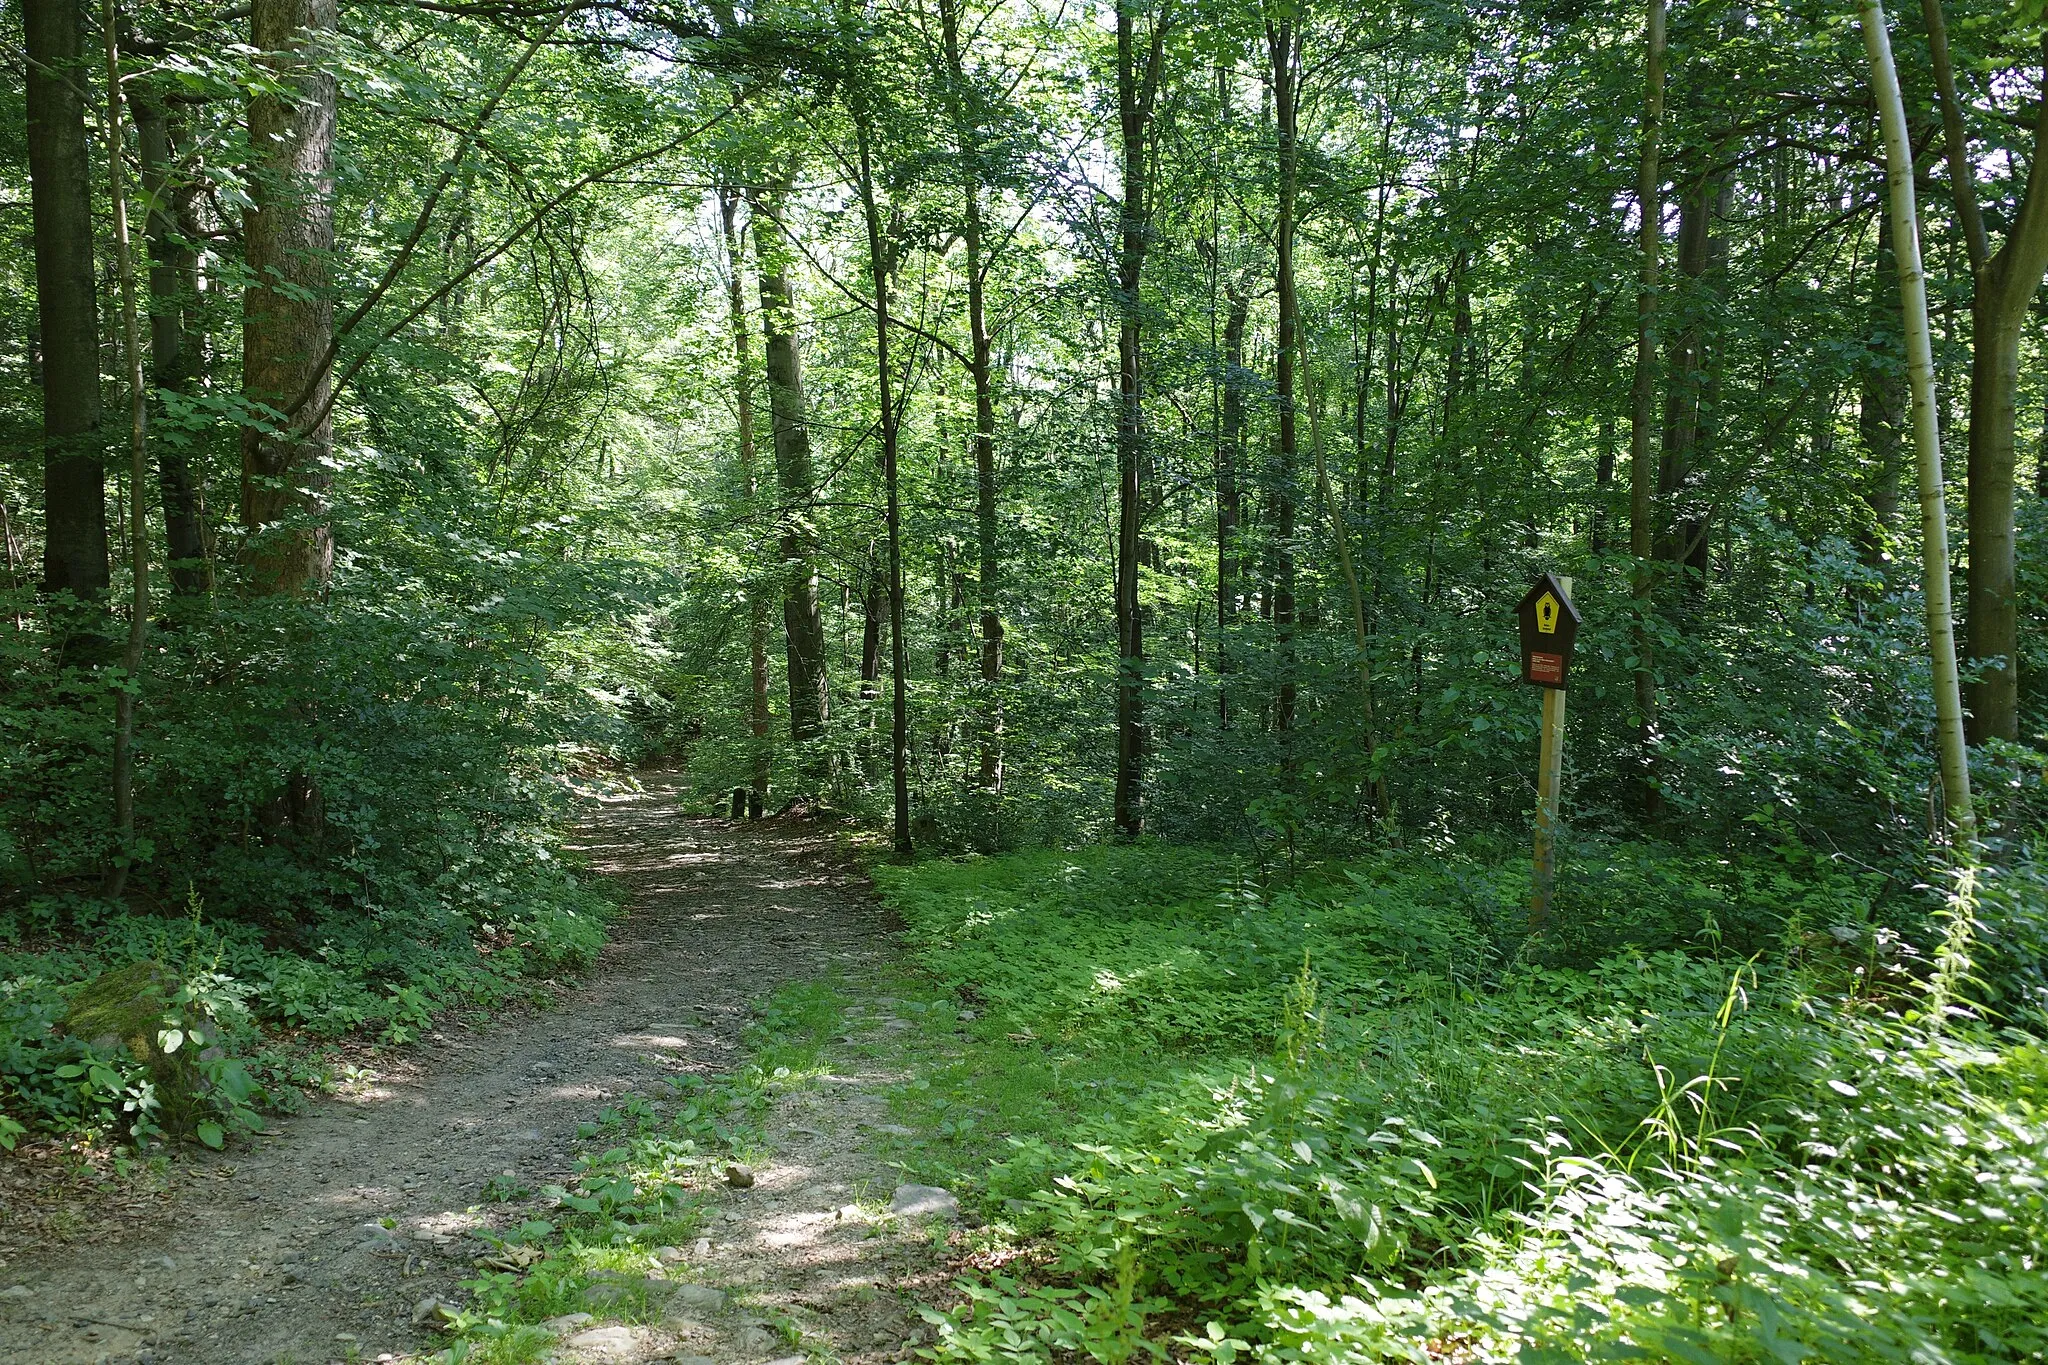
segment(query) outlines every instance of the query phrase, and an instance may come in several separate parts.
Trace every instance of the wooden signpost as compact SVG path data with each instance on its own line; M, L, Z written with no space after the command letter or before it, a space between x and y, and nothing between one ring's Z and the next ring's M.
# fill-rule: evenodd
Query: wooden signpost
M1519 621L1523 681L1544 688L1529 925L1531 933L1541 932L1549 920L1555 879L1555 846L1564 735L1565 701L1574 644L1581 617L1570 601L1571 578L1541 573L1516 608Z

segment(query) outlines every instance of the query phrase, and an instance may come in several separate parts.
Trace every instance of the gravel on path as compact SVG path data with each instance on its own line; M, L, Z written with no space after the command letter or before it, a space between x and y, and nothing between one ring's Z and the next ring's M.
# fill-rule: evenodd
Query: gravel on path
M833 975L855 979L898 953L883 913L826 828L788 820L739 825L681 813L678 777L649 773L640 790L602 797L577 840L596 868L622 883L630 902L595 968L552 1009L472 1031L453 1025L238 1151L178 1158L167 1196L147 1222L84 1228L65 1245L34 1247L0 1268L0 1361L34 1365L244 1365L422 1359L437 1346L431 1323L414 1325L414 1307L431 1296L457 1302L481 1246L467 1234L492 1216L480 1202L484 1183L505 1172L531 1188L572 1176L577 1127L611 1099L674 1074L724 1072L740 1061L749 1003L785 983ZM724 1310L626 1330L595 1323L566 1335L557 1360L764 1362L793 1353L760 1310L792 1322L841 1360L903 1358L918 1336L908 1287L934 1274L935 1240L907 1220L859 1214L857 1195L887 1201L895 1180L859 1146L890 1077L852 1075L779 1103L768 1128L776 1154L749 1189L727 1191L712 1235L690 1250L689 1278L732 1286L738 1298Z

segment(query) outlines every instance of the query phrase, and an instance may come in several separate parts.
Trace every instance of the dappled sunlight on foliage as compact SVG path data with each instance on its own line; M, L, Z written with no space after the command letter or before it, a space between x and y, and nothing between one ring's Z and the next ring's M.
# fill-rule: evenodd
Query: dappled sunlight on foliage
M1711 952L1626 949L1585 966L1543 965L1499 940L1462 878L1398 856L1261 893L1222 855L1139 847L879 870L885 896L905 914L920 960L942 988L982 1006L986 1036L1019 1038L1090 1080L1011 1118L1012 1135L965 1169L1005 1236L1045 1250L1034 1278L991 1274L943 1324L942 1359L1035 1359L1078 1349L1111 1361L1098 1311L1214 1325L1170 1348L1280 1360L1605 1358L1614 1350L1682 1359L2011 1359L2048 1350L2039 1249L2048 1233L2040 1048L1965 1020L1937 1032L1901 978L1874 1004L1843 997L1818 945L1789 961ZM1731 919L1792 914L1828 928L1868 923L1869 888L1844 877L1828 902L1774 905L1765 875L1760 892L1735 879L1706 893ZM1635 889L1698 876L1697 865L1641 851ZM1087 983L1105 970L1132 984L1111 1013ZM1664 938L1651 896L1636 902L1647 939ZM947 1081L957 1102L976 1103L972 1067Z

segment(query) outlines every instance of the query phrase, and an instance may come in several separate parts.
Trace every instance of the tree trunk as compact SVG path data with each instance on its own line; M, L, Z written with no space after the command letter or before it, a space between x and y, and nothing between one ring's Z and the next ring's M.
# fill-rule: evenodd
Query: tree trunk
M862 575L861 602L863 624L858 696L864 701L873 701L879 696L880 646L884 607L881 570L872 541L868 548Z
M112 770L112 801L117 845L104 889L108 899L122 896L136 855L134 796L134 738L141 669L150 611L146 502L142 492L147 470L148 402L144 384L137 280L128 222L125 166L124 105L113 0L102 0L102 32L106 65L109 195L122 316L122 340L129 401L129 507L128 546L131 575L130 617L122 662L123 686L117 691Z
M1591 520L1589 547L1594 556L1604 555L1608 549L1609 499L1611 494L1616 460L1614 418L1604 413L1599 422L1596 459L1593 514Z
M1446 361L1442 414L1442 429L1447 463L1454 467L1461 463L1463 453L1462 400L1470 383L1466 371L1472 348L1472 318L1468 277L1469 253L1461 248L1454 256L1451 269L1453 303L1451 336Z
M1280 676L1276 696L1275 725L1283 738L1294 729L1298 685L1294 657L1296 504L1294 482L1298 459L1296 384L1300 344L1294 256L1295 206L1297 187L1297 83L1300 60L1300 34L1291 21L1268 23L1266 33L1275 110L1278 199L1275 216L1277 321L1276 369L1277 469L1273 488L1276 562L1274 618ZM1291 774L1295 761L1291 748L1283 748L1283 768Z
M1662 199L1659 160L1664 108L1666 0L1647 0L1645 94L1637 190L1640 258L1637 303L1637 344L1631 395L1630 446L1630 551L1633 562L1631 590L1635 618L1632 633L1634 701L1639 726L1638 803L1644 816L1654 818L1662 812L1662 796L1657 784L1658 708L1651 625L1656 577L1654 560L1656 465L1652 444L1656 382L1657 294L1661 252Z
M758 480L754 433L753 382L750 332L746 317L742 251L737 217L741 193L735 186L721 186L718 192L722 235L728 266L728 308L734 355L734 391L741 493L749 526L757 506ZM750 578L746 585L749 614L748 641L750 677L749 727L751 743L751 788L755 798L766 802L771 768L769 686L766 652L767 621L766 602L761 583ZM747 565L753 570L757 562L751 530Z
M984 237L980 189L979 138L966 110L966 76L960 51L957 0L939 0L957 154L961 165L963 208L962 235L967 279L971 377L975 403L973 454L976 478L976 520L978 551L977 601L980 631L979 763L975 782L986 791L999 791L1002 780L1003 707L1000 688L1004 630L1001 618L998 507L995 456L995 418L991 338L986 323Z
M1243 461L1243 437L1245 410L1244 367L1244 338L1249 318L1250 292L1234 284L1228 287L1229 310L1223 332L1223 383L1217 457L1217 632L1214 661L1218 675L1219 724L1225 729L1231 728L1229 635L1236 616L1242 553L1237 537L1244 516L1239 474Z
M1116 568L1116 618L1118 630L1118 665L1116 689L1116 776L1113 819L1118 837L1134 838L1143 832L1143 770L1145 751L1143 708L1144 647L1138 588L1142 506L1141 474L1144 437L1141 382L1142 273L1149 235L1149 163L1147 137L1161 73L1168 21L1163 13L1155 18L1141 66L1132 0L1117 0L1116 17L1119 125L1122 177L1117 274L1119 300L1117 450L1119 511Z
M1697 515L1688 515L1682 504L1704 454L1709 361L1706 316L1711 311L1708 280L1714 257L1712 230L1720 187L1709 177L1687 186L1680 198L1676 266L1680 280L1683 325L1667 344L1663 428L1656 488L1655 558L1670 566L1691 568L1695 557L1704 565L1704 540ZM1687 595L1697 591L1700 582L1687 574Z
M2018 613L2015 578L2016 409L2021 328L2048 266L2048 127L2048 87L2040 92L2026 187L2000 249L1992 254L1976 196L1976 167L1970 152L1948 50L1945 20L1939 0L1922 0L1942 117L1951 184L1973 276L1968 492L1967 652L1977 667L1977 678L1965 688L1971 740L2019 738ZM2048 62L2048 33L2041 38L2042 61Z
M26 61L25 101L38 316L42 358L45 531L43 590L52 595L68 593L83 603L103 600L110 582L103 454L100 447L100 396L94 241L84 95L88 70L82 39L81 0L22 0Z
M317 594L329 580L334 554L325 498L330 487L333 218L332 200L337 81L321 64L337 23L337 0L253 0L250 39L275 86L251 98L247 118L252 155L243 223L248 282L243 295L243 397L253 410L277 413L273 431L242 427L240 509L245 536L241 549L245 589L255 596ZM311 774L294 771L260 815L266 825L315 844L324 832L324 800ZM302 708L298 718L310 726L314 717Z
M1900 433L1904 425L1905 389L1898 337L1886 319L1898 313L1897 272L1889 215L1880 215L1873 293L1873 324L1883 332L1883 340L1864 357L1859 376L1858 431L1868 465L1864 495L1870 514L1870 529L1857 537L1860 559L1873 569L1882 569L1897 530L1901 459Z
M2021 327L2032 289L2026 291L2017 310L2001 307L2004 290L1994 289L1989 300L1980 285L1979 301L1973 309L1968 472L1967 652L1979 671L1965 691L1972 740L2018 740L2018 608L2015 579L2016 408Z
M789 277L790 251L782 226L784 186L754 202L755 245L763 318L765 365L770 404L771 433L781 502L779 547L783 576L783 611L791 738L800 744L821 738L829 712L826 640L819 597L815 508L816 495L799 358L796 347L793 292Z
M2044 399L2042 414L2042 426L2036 449L2035 494L2037 498L2048 499L2048 399Z
M333 549L326 509L331 433L326 358L333 340L331 261L334 245L331 203L337 79L322 67L321 50L336 27L336 0L253 0L251 37L269 74L289 93L262 93L252 98L247 118L253 156L244 231L249 284L244 294L243 391L249 403L283 414L277 433L243 427L241 503L248 588L257 595L318 591L331 573Z
M892 679L891 732L893 806L892 841L896 853L905 858L913 853L908 790L907 653L904 626L900 493L898 471L901 411L894 398L890 351L890 257L884 240L871 157L871 137L866 110L857 96L852 110L858 149L859 189L866 228L871 286L874 300L877 392L881 430L887 548Z
M152 98L146 87L130 100L137 132L142 186L148 208L145 228L149 253L149 303L153 386L161 392L189 396L195 391L199 365L197 258L191 219L197 190L178 175L173 162L186 127L184 119L174 122L170 105ZM164 511L169 576L175 593L188 596L205 594L212 586L212 569L205 550L203 502L192 475L183 433L156 438L157 474Z
M2035 494L2037 498L2048 499L2048 399L2044 399L2042 414L2042 426L2036 449Z
M1366 609L1363 590L1351 550L1349 527L1328 475L1320 413L1320 397L1311 380L1309 402L1313 459L1319 493L1328 518L1349 602L1358 677L1368 796L1377 818L1384 823L1391 813L1391 800L1385 776L1379 769L1377 723Z
M1894 244L1901 296L1922 519L1923 591L1930 650L1938 751L1946 815L1961 847L1971 849L1976 835L1953 630L1944 485L1935 400L1935 378L1915 201L1912 157L1900 88L1893 63L1884 13L1878 0L1859 0L1859 15L1886 147Z

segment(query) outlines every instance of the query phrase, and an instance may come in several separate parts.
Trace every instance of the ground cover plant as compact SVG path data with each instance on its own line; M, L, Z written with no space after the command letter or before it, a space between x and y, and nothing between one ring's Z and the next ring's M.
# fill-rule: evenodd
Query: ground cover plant
M649 1270L683 1280L692 1268L681 1249L692 1245L733 1164L744 1165L766 1156L761 1120L776 1096L810 1083L823 1068L823 1044L839 1023L838 996L822 984L788 988L761 1002L747 1030L748 1061L736 1071L712 1079L685 1075L601 1109L579 1127L577 1173L571 1181L534 1190L503 1177L480 1192L486 1205L510 1206L528 1216L498 1219L502 1230L485 1238L492 1252L477 1259L479 1274L463 1283L469 1298L443 1315L451 1343L444 1359L476 1365L517 1365L547 1359L564 1333L544 1326L552 1319L593 1310L610 1322L656 1321L663 1304L650 1298Z
M928 1069L898 1100L936 1136L908 1159L976 1194L990 1225L960 1306L942 1317L941 1359L1164 1358L1355 1359L2018 1360L2048 1351L2044 1091L2048 1056L2031 1036L1930 1013L1906 962L1880 947L1867 884L1846 876L1773 951L1751 954L1632 948L1572 966L1495 953L1487 917L1505 882L1394 857L1280 888L1257 886L1239 860L1142 846L878 869L883 895L904 914L940 1029L975 1039L962 1060ZM1781 914L1735 893L1728 910ZM1658 907L1637 903L1654 939Z
M443 1009L496 1013L595 961L614 899L581 872L568 834L597 776L656 761L684 774L688 809L742 822L832 814L889 837L879 885L906 923L906 1161L968 1192L990 1225L940 1350L955 1357L1594 1358L1996 1360L2042 1355L2039 1048L2048 1021L2048 20L2042 0L1686 0L1113 0L1087 8L1043 0L0 0L0 814L0 1149L126 1164L183 1143L230 1150L321 1075L321 1047L404 1044ZM478 1284L462 1342L516 1356L629 1226L688 1219L669 1177L711 1141L667 1110L618 1117L619 1144L534 1216L546 1271ZM1537 579L1582 621L1567 660L1524 670L1513 613ZM1535 916L1527 849L1540 790L1566 874ZM649 895L710 894L682 852Z

